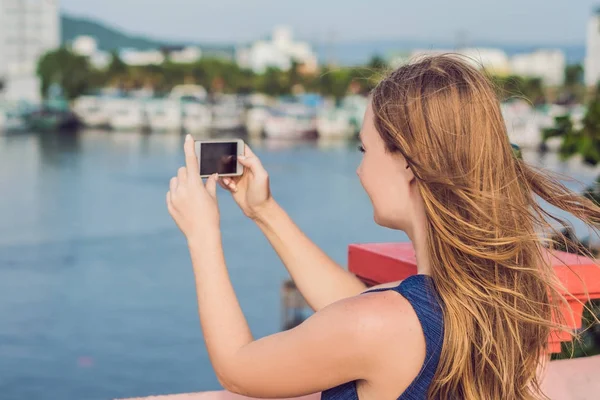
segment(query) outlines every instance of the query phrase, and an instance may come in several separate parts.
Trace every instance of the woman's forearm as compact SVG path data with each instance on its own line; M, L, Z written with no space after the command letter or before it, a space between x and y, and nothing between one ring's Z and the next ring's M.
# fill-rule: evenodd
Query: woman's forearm
M367 288L357 277L347 271L328 256L303 233L280 206L273 200L261 210L256 220L257 224L265 235L281 259L308 304L315 310L319 310L336 301L359 294Z
M204 339L213 368L221 381L226 365L240 348L253 341L252 335L232 286L225 263L220 235L215 235L214 239L204 240L189 240L188 244L194 271L197 294L198 308Z

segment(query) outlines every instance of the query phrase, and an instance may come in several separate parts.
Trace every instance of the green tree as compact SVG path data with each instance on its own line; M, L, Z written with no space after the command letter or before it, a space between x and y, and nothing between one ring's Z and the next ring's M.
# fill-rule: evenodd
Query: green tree
M578 144L578 152L584 157L584 161L592 165L597 165L600 161L600 84L598 84L593 97L589 103L587 111L583 121L583 126L579 135L580 137Z
M331 87L331 93L328 94L332 96L337 100L339 100L347 94L350 83L352 79L351 70L347 68L340 68L342 69L337 69L331 72L332 79L330 89Z
M222 82L224 86L224 90L228 92L247 92L259 86L261 82L255 80L255 74L250 70L240 68L235 62L227 60L215 58L204 58L192 64L171 64L178 72L173 71L173 80L169 82L171 86L175 84L181 83L185 80L194 82L210 90L214 82Z
M582 64L572 64L566 66L565 71L565 86L571 86L580 85L583 81L584 72Z
M335 90L334 87L334 81L333 74L332 70L328 67L323 67L319 76L318 81L318 87L321 94L327 96L332 95Z
M161 66L147 66L151 67L149 73L160 76L160 79L156 88L156 90L164 92L169 91L176 85L184 82L187 72L186 65L173 63L167 60Z
M568 66L565 68L564 85L559 90L557 101L558 104L569 104L580 103L584 101L585 93L586 89L583 83L583 68L581 64L573 64Z
M130 70L129 66L122 61L117 51L113 51L111 54L111 59L107 67L104 72L105 77L104 82L107 85L115 85L120 87L126 85L130 79Z
M562 137L562 141L560 150L562 157L567 158L575 154L581 155L585 163L596 166L600 161L600 85L598 85L592 98L588 105L588 109L584 118L581 130L578 131L574 129L572 121L568 115L562 116L555 118L555 126L549 129L544 130L543 135L544 141L551 137Z
M297 84L301 83L301 78L299 72L299 68L300 64L295 60L293 60L291 66L290 70L288 72L288 79L290 87L292 87Z
M542 79L540 78L529 78L524 80L524 85L522 89L524 95L528 98L535 104L542 104L546 103L546 97Z
M249 69L242 69L240 72L240 78L237 90L240 93L245 94L253 92L255 89L255 81L256 77L254 72Z
M375 70L383 70L387 68L388 68L388 66L386 62L382 57L378 55L373 55L367 65L368 68Z
M294 60L289 71L282 71L276 68L268 68L263 74L256 74L252 70L240 68L234 61L212 57L204 58L191 63L177 63L167 59L161 65L129 66L121 59L116 51L112 53L111 60L105 69L99 70L92 68L86 58L78 56L66 49L60 50L48 56L40 66L40 75L43 79L45 92L51 83L65 84L70 97L76 96L86 89L110 85L126 90L148 87L160 92L168 92L176 85L184 83L195 83L203 86L207 89L237 93L246 93L257 91L276 96L290 94L296 85L300 85L306 90L341 99L348 93L349 87L353 84L353 90L366 94L379 82L387 67L384 59L375 55L366 67L342 68L331 69L324 66L319 73L306 75L301 73L301 65ZM80 76L88 76L87 81Z
M542 80L539 78L529 78L511 75L512 76L502 77L496 76L491 78L499 91L499 96L501 100L504 100L515 97L524 98L535 105L544 104L546 101L545 91Z
M128 70L128 65L121 60L117 51L111 51L111 59L108 66L106 71L107 75L112 77L120 75L127 74Z
M277 68L269 67L261 76L259 80L257 85L259 90L260 91L268 95L277 96L291 93L289 83L285 75L286 74Z
M548 139L555 137L562 138L560 150L561 155L566 158L576 153L578 149L578 132L574 131L574 126L572 121L570 115L555 116L554 127L544 129L542 133L543 135L542 139L545 144Z
M37 67L37 74L41 81L41 88L42 96L46 97L49 87L53 84L58 84L62 89L69 101L83 94L90 89L90 83L93 79L93 72L87 57L79 55L64 47L62 47L56 50L51 51L42 56L39 61Z

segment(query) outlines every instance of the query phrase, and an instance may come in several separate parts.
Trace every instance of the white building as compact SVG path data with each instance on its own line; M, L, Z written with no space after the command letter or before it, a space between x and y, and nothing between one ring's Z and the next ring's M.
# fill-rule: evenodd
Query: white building
M71 45L72 50L76 53L83 56L92 57L98 50L97 42L94 37L88 36L77 36L73 41Z
M166 49L165 51L157 50L149 50L123 49L119 52L119 56L124 63L130 66L136 66L159 65L166 61L167 57L174 62L183 64L196 62L201 58L202 52L200 48L191 46L175 50L170 50Z
M511 73L517 75L528 77L534 77L541 78L544 84L550 86L559 86L564 83L566 63L566 59L564 53L560 50L539 50L532 53L520 54L513 56L510 61Z
M509 57L504 50L493 48L465 48L459 50L459 53L464 56L466 60L470 62L478 68L483 68L488 72L495 75L507 75L510 71Z
M177 63L186 64L193 63L201 59L202 55L201 49L197 47L190 46L182 49L169 52L169 58L172 62Z
M176 63L192 63L199 60L202 55L201 48L192 46L175 49L168 49L164 52L159 50L149 50L123 49L119 52L119 56L124 63L133 66L141 66L162 64L165 60L165 53L167 53L170 60ZM99 50L96 39L90 36L78 36L71 44L72 50L77 54L88 57L91 63L97 68L101 69L107 67L112 58L111 54L107 52Z
M133 49L122 49L119 53L120 59L126 64L132 66L136 66L157 65L162 64L165 60L165 56L162 51L156 50L147 50L145 51Z
M91 64L98 69L102 69L108 66L112 58L112 56L107 52L99 51L96 39L90 36L79 36L73 40L71 47L74 52L80 55L88 57Z
M307 72L316 71L318 66L317 57L308 43L304 42L294 41L291 30L286 27L277 27L274 31L271 40L263 40L255 42L248 48L239 49L236 56L238 64L245 68L249 68L258 73L262 73L269 67L274 67L285 71L290 69L294 60L303 66L303 70Z
M60 22L58 0L0 0L0 77L5 83L3 97L8 101L25 100L36 102L40 100L40 84L36 74L38 60L45 53L60 46Z
M585 73L585 83L589 86L595 86L600 80L600 8L598 8L588 22L587 33L587 43L585 65L584 69Z
M470 63L479 69L484 68L489 72L493 74L502 75L508 74L510 70L509 59L506 53L502 49L488 48L463 48L458 50L444 49L432 49L422 50L424 49L413 50L407 59L405 55L394 59L394 65L405 61L414 62L426 56L449 54L460 56L462 60Z
M91 64L98 69L102 69L106 68L110 64L112 60L112 56L110 53L102 51L98 51L91 56L90 59Z

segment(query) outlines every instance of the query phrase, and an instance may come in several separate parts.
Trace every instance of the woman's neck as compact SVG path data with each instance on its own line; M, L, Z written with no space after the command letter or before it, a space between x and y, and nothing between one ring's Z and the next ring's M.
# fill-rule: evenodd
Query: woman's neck
M413 245L415 252L418 274L431 275L431 263L427 241L427 227L426 216L423 214L421 218L412 226L410 230L406 232Z

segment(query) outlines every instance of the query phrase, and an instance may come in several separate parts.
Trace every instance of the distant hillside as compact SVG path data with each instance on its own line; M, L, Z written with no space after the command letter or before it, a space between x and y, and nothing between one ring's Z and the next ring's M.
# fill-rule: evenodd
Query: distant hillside
M234 52L234 45L223 45L195 43L180 43L127 34L116 28L95 20L66 15L62 15L61 19L62 35L62 42L66 43L81 35L89 35L97 39L100 49L108 51L128 47L143 50L160 48L166 46L178 46L188 44L198 45L205 55L222 56L231 58ZM334 44L316 43L314 47L321 62L332 60L342 65L357 65L365 63L374 55L388 56L399 51L417 48L443 48L450 49L454 47L449 43L421 40L369 40L365 41L339 42ZM544 45L516 45L496 43L473 43L474 46L501 48L510 55L523 52L528 52L538 48L558 48L564 50L568 63L582 63L585 55L585 45L558 46Z
M135 48L141 50L155 49L168 46L180 46L193 44L200 46L205 54L213 54L218 53L221 55L231 56L233 52L233 46L195 43L184 43L172 42L127 34L118 29L101 22L95 20L70 16L62 14L61 17L61 39L63 44L70 42L77 37L83 35L88 35L93 37L97 40L99 48L105 51L109 51L122 48Z

